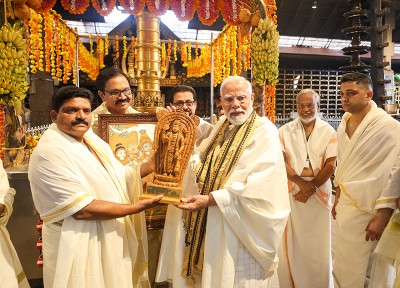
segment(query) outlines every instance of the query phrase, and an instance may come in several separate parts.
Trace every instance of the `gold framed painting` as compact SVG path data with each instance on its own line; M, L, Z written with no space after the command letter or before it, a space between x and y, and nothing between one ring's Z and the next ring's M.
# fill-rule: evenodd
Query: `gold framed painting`
M151 156L153 152L154 142L154 133L157 121L156 114L152 113L138 113L134 114L115 115L107 114L100 114L98 117L100 137L109 144L116 158L124 165L139 165L147 161ZM146 210L146 222L148 230L163 229L167 206L161 205L154 208ZM143 184L152 181L154 175L152 174L142 178Z

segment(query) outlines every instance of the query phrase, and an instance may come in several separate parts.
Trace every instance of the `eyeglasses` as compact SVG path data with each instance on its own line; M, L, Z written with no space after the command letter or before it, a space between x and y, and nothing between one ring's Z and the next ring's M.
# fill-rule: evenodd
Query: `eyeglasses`
M297 108L300 109L304 109L306 107L311 110L311 109L315 109L315 104L317 103L309 103L307 104L297 104Z
M242 104L245 103L248 97L247 95L241 95L235 96L227 94L223 97L222 98L223 103L226 104L232 104L235 98Z
M104 90L104 92L109 93L111 97L116 98L120 96L121 94L121 93L125 96L131 96L132 94L132 90L129 88L123 90L122 91L120 90L114 90L110 91Z
M174 106L180 108L184 106L185 104L188 107L192 107L194 105L195 101L195 100L191 101L178 101L174 103L171 104Z

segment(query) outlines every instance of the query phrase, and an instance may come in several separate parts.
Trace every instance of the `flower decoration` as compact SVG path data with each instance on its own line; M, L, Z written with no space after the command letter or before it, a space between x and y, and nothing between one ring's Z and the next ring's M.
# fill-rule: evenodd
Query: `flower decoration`
M91 0L92 2L92 4L96 11L102 16L106 16L110 14L114 8L116 4L116 0Z
M215 22L218 17L219 13L218 5L218 1L214 0L196 0L197 10L197 14L199 18L200 21L205 25L210 26Z
M182 65L183 67L187 67L187 50L185 41L181 41L181 57Z
M271 122L275 123L275 115L276 99L275 94L276 96L276 89L275 85L265 85L264 88L264 108L267 116Z
M109 39L108 35L109 34L105 35L105 42L104 46L105 44L104 51L105 55L108 55L109 53Z
M195 11L196 11L196 2L191 0L171 0L171 7L179 21L188 21L192 19Z
M153 15L159 16L163 15L168 9L170 5L170 4L169 0L146 0L146 3L150 13L155 14Z
M89 45L90 53L92 54L94 53L93 46L93 36L90 32L89 37Z
M45 43L45 71L47 72L51 72L51 52L53 33L53 22L54 22L53 18L54 18L52 14L50 13L45 13L43 14L44 18L44 27L45 37L44 35Z
M226 23L231 25L235 25L235 26L240 24L239 16L240 6L240 1L238 0L232 0L228 1L222 0L218 0L218 4L222 15Z
M177 40L174 40L173 45L173 50L174 60L176 63L177 59Z
M120 57L119 44L119 37L116 33L114 40L115 48L115 60L118 61Z
M123 39L123 55L126 55L127 51L127 38L124 34Z
M41 7L35 10L38 12L45 13L49 13L52 8L53 8L56 3L56 0L41 0Z
M68 11L69 13L74 14L83 14L86 10L88 7L90 3L90 0L71 0L73 1L67 0L61 0L61 3L64 9Z
M165 70L166 72L166 61L167 63L166 58L167 58L166 51L166 47L165 42L162 42L161 45L161 66L160 70L164 72Z
M126 12L132 15L136 16L141 13L144 9L145 5L145 0L119 0L120 5L124 8Z
M168 39L167 54L166 53L167 57L169 63L171 60L172 44L172 43L171 39Z

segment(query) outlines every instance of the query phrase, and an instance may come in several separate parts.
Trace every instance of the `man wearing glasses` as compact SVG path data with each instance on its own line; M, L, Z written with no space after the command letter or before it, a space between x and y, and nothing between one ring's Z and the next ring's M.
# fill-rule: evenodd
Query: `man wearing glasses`
M288 221L287 228L280 251L278 271L280 287L292 287L291 282L295 287L326 288L333 287L331 249L331 193L332 187L330 178L334 171L337 147L336 132L328 123L320 119L318 115L320 104L320 97L313 89L303 89L296 97L298 118L291 122L286 124L279 129L288 180L291 211Z
M221 99L225 115L220 120L213 129L211 135L196 148L187 167L183 185L185 198L181 198L182 204L178 206L184 213L167 214L157 274L156 282L171 281L174 288L195 287L268 287L278 262L277 249L284 230L290 209L289 205L285 166L276 127L266 117L259 117L253 109L254 95L251 88L251 83L241 76L229 76L221 84Z
M344 74L341 79L340 88L342 106L345 113L338 128L338 153L334 184L336 188L335 202L332 209L332 213L337 225L335 237L334 277L339 287L392 287L392 280L389 276L389 262L374 256L373 252L396 206L400 191L395 180L400 166L400 124L382 109L378 107L372 99L373 93L371 79L367 75L357 72Z
M130 106L133 98L132 91L129 84L129 78L121 69L114 67L107 67L102 69L96 79L96 85L99 97L102 99L103 103L92 112L92 130L99 135L98 126L98 114L110 114L119 115L135 113L140 113Z
M188 113L189 116L195 115L196 109L197 108L196 93L192 87L183 85L178 85L172 89L171 93L173 101L170 105L176 107L177 110L182 110ZM208 137L213 127L211 123L207 122L200 118L200 123L197 127L196 134L196 145L198 146L201 142L203 140Z

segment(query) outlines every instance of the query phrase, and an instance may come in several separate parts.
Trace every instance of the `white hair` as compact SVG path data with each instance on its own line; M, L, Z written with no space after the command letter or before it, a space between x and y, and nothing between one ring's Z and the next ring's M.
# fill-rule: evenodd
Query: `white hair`
M236 82L243 81L247 84L246 93L248 95L250 95L252 92L252 88L251 84L248 80L241 76L232 75L234 76L229 76L224 79L221 84L220 89L220 94L222 97L222 91L225 87L227 85L233 82Z
M296 102L298 102L298 100L299 96L305 94L310 94L308 93L312 94L316 101L316 103L319 103L320 101L320 97L319 95L315 90L311 89L303 89L297 94L296 98Z

